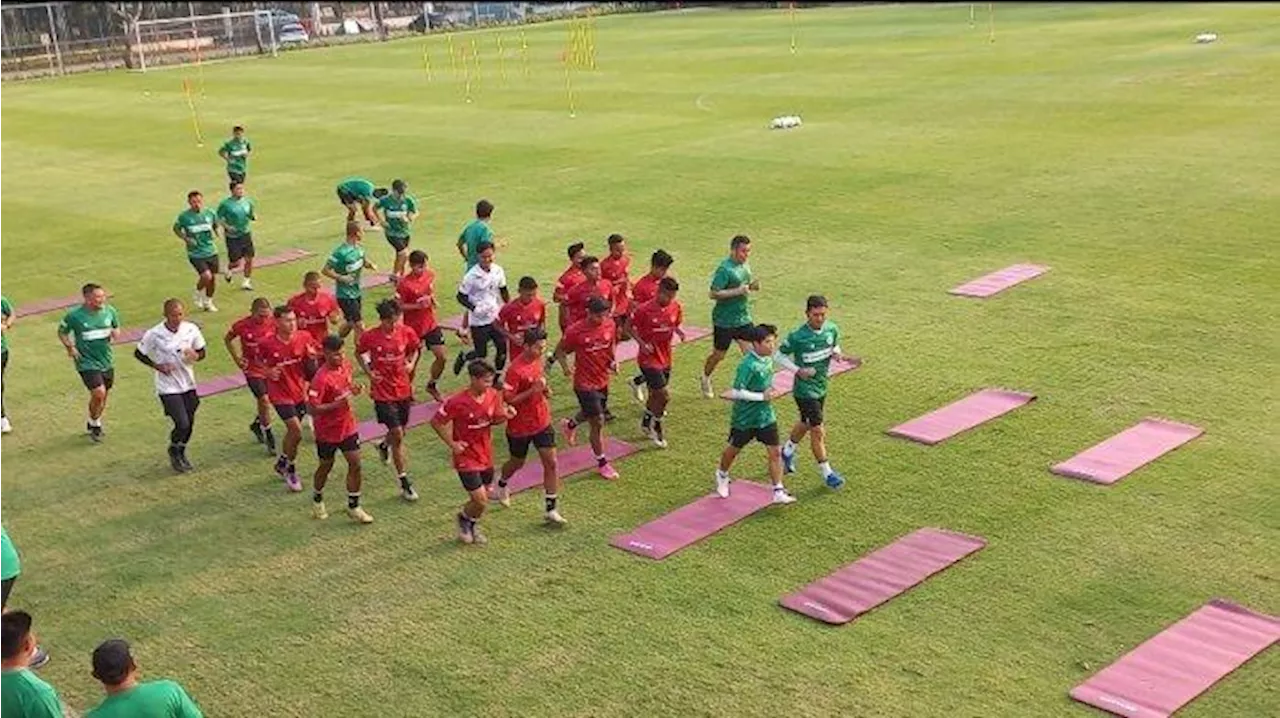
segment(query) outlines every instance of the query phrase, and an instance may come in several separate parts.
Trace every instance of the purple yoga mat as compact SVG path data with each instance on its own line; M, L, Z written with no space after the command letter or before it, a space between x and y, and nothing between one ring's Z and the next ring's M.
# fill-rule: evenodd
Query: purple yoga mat
M860 368L862 361L860 357L848 357L831 361L828 371L828 376L833 377L846 372ZM788 370L776 371L772 387L777 394L786 394L791 392L794 386L795 374Z
M1017 264L984 276L950 290L950 294L962 296L982 298L989 297L1013 286L1036 277L1048 271L1050 267L1033 264Z
M972 428L1024 405L1035 399L1033 394L1000 389L984 389L963 399L888 430L888 434L932 445Z
M307 250L295 248L291 248L275 254L254 259L254 265L255 269L268 267L295 261L309 257L314 256L314 253ZM244 270L242 265L232 270L235 273L240 273Z
M615 350L615 356L618 363L635 360L638 356L639 346L633 339L618 343ZM686 340L682 342L678 336L673 338L672 347L706 338L712 334L712 330L707 328L694 326L684 326Z
M557 452L557 473L562 479L596 467L596 463L591 446L585 444ZM507 486L512 494L534 487L541 487L543 480L542 466L535 449L531 448L525 465L511 477ZM609 460L613 461L639 451L638 447L612 437L605 437L605 454Z
M405 428L410 429L429 422L435 414L439 406L434 400L415 404L411 407L409 420ZM386 427L375 420L364 421L359 424L359 435L361 443L382 439L387 433Z
M14 316L20 318L68 308L81 304L84 300L81 293L64 297L39 300L15 307ZM113 296L108 292L108 297Z
M150 327L132 327L128 328L122 328L117 338L113 340L112 344L125 344L138 342Z
M448 330L457 331L461 326L463 316L459 314L444 318L438 322L441 327Z
M649 558L660 560L731 525L771 504L772 500L772 487L748 481L734 481L731 486L731 498L723 499L714 494L702 497L691 503L639 527L632 532L614 537L610 543L614 547Z
M236 374L220 376L201 382L197 386L197 393L201 398L229 391L246 386L247 382L246 377L241 373Z
M1155 418L1147 418L1134 426L1052 467L1051 472L1064 476L1104 484L1112 484L1139 468L1201 435L1204 430L1196 426Z
M1214 600L1145 642L1070 691L1070 696L1078 701L1126 718L1166 718L1253 657L1280 640L1280 618L1255 612L1247 608L1222 600Z
M365 274L361 277L360 285L362 289L370 289L391 283L391 275L387 273L377 272ZM328 286L321 289L331 294L334 294L333 286Z
M883 547L781 599L780 603L783 607L829 624L837 625L846 623L899 595L985 546L986 542L982 538L935 528L921 528Z

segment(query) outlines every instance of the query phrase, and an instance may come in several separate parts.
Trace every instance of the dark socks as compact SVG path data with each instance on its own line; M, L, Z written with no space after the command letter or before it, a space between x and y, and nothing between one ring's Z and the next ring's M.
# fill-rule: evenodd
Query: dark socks
M360 493L348 493L348 509L354 509L359 507L360 501Z
M323 495L321 491L313 491L313 503L323 503Z
M652 412L647 409L643 412L642 423L642 427L647 429L652 426L655 418Z
M548 512L555 511L557 507L557 503L558 497L552 493L545 496L545 510Z

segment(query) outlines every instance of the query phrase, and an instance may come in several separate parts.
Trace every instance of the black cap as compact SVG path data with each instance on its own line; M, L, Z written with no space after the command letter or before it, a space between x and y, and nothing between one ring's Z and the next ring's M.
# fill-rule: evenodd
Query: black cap
M93 651L92 658L93 675L99 680L106 684L113 685L121 683L128 675L133 666L133 660L128 642L123 639L109 639L101 644Z

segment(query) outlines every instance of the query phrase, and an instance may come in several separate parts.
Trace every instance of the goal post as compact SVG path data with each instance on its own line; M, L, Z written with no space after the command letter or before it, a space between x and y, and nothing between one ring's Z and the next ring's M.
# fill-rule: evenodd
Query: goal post
M265 9L245 12L225 12L218 14L138 21L134 23L130 51L134 61L133 66L143 72L161 66L192 64L200 64L216 59L252 55L277 55L280 47L279 26L271 12Z

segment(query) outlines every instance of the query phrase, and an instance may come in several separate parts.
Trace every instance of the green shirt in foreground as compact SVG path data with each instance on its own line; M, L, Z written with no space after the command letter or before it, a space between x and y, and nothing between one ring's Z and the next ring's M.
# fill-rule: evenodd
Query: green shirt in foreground
M109 696L99 705L85 714L85 718L203 718L203 714L198 706L178 683L168 680L159 680L139 684L131 690Z
M353 283L336 282L335 291L336 297L340 299L358 299L362 297L362 289L360 283L362 271L365 263L365 253L364 248L358 245L352 245L345 242L334 249L326 264L338 274L352 277Z
M0 580L8 580L17 577L21 572L21 565L20 558L15 546L8 535L7 530L0 526Z
M219 148L219 154L226 153L226 168L229 173L245 174L247 169L247 158L252 146L247 138L239 138L231 137Z
M58 327L57 331L60 336L73 335L75 347L81 356L75 363L78 371L107 371L113 368L113 358L111 342L111 330L121 326L118 314L115 308L110 305L105 305L97 311L90 311L83 304L69 311L63 318Z
M206 208L198 212L189 208L178 215L173 226L174 231L179 232L187 239L186 248L189 257L193 259L203 259L215 256L217 252L214 230L217 220L215 212Z
M737 368L732 388L760 393L767 391L772 387L775 369L772 357L761 357L749 350ZM741 430L764 428L776 423L776 415L770 402L737 400L733 404L731 423L732 428Z
M6 319L12 317L14 313L12 304L7 297L0 296L0 312ZM0 333L0 351L6 352L9 350L7 332Z
M395 238L408 238L410 234L410 226L408 215L417 212L416 200L410 196L397 197L393 193L384 196L378 201L377 206L383 213L386 221L385 236Z
M839 345L839 328L832 322L826 321L819 330L812 329L807 322L788 334L778 349L779 353L792 357L799 368L813 368L817 373L811 378L796 377L794 385L794 397L804 399L821 399L827 395L829 366L835 350Z
M231 196L222 200L218 205L215 213L217 218L224 225L226 238L240 238L251 234L250 222L256 221L256 204L252 199L245 197L238 198Z
M481 243L487 241L493 243L493 233L485 220L473 219L465 226L459 237L459 241L464 247L466 251L465 269L469 270L479 262L478 248Z
M372 182L363 178L353 177L342 180L338 185L337 189L355 197L368 200L372 198L373 193L376 188Z
M5 718L62 718L63 714L61 704L56 692L53 688L30 670L24 669L0 671L0 714Z
M744 294L733 298L716 300L712 313L713 326L731 328L752 324L748 303L748 296ZM725 258L717 268L713 276L710 287L713 292L737 288L749 284L752 280L751 270L748 263L737 264L730 258Z

